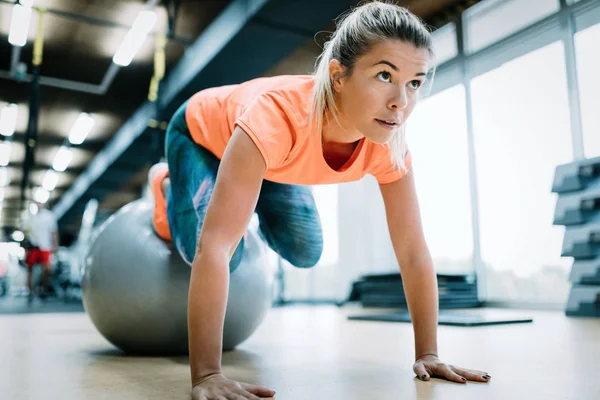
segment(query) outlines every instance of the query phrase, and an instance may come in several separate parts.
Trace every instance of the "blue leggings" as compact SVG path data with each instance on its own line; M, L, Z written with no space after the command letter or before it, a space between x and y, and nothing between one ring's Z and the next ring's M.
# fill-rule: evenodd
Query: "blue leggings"
M172 239L178 251L185 261L191 265L196 251L206 211L213 192L220 160L207 150L192 140L185 118L186 102L177 111L171 120L166 133L165 149L169 170L170 185L166 193L167 215ZM264 180L262 186L255 210L259 219L260 235L273 250L296 267L313 267L322 255L323 241L320 219L310 187L306 186L282 184ZM232 273L238 266L242 258L244 242L242 238L231 259L229 267Z

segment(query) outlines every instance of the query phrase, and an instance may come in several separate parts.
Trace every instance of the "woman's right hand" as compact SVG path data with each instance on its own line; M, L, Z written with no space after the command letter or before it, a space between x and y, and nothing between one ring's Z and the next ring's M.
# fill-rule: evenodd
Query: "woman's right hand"
M271 397L275 395L274 391L262 386L238 382L231 380L220 374L214 374L195 384L192 390L192 400L210 400L214 399L225 400L236 400L249 399L256 400L260 398Z

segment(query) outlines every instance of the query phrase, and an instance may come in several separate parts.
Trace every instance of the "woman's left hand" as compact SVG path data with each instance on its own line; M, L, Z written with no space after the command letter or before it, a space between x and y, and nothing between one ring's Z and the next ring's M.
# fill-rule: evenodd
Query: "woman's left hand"
M485 372L457 367L453 365L446 364L442 362L435 355L425 355L420 358L414 363L413 368L414 371L421 380L426 381L432 377L441 378L460 383L465 383L468 381L489 382L491 376Z

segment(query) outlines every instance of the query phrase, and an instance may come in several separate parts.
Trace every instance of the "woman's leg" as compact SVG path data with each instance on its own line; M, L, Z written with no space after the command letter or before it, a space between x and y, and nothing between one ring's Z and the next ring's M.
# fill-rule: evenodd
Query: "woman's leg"
M220 160L211 153L194 142L191 137L185 119L185 108L188 103L184 103L174 115L167 130L165 142L165 152L169 169L169 184L166 190L167 214L172 240L184 260L191 265L196 251L206 211L213 191ZM243 238L230 261L230 272L236 269L240 262L243 251Z
M261 234L270 247L283 258L295 266L305 268L315 266L321 257L323 247L323 239L321 223L317 208L310 187L304 186L282 184L264 180L256 210L259 217Z

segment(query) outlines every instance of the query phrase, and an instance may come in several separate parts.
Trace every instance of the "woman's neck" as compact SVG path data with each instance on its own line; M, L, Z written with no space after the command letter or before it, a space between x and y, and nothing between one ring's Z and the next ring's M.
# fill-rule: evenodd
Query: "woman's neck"
M330 167L336 170L343 166L352 155L358 145L359 141L363 135L351 134L358 131L348 128L349 125L343 117L339 115L337 120L331 115L326 115L323 122L322 137L322 147L323 155Z
M336 119L330 111L326 111L323 120L322 133L321 137L323 146L330 145L337 146L342 146L355 143L362 139L363 135L358 132L349 122L342 113L338 114Z

